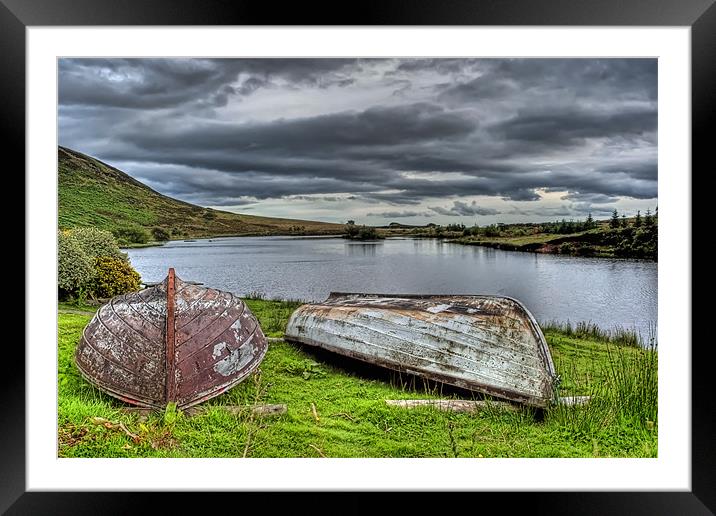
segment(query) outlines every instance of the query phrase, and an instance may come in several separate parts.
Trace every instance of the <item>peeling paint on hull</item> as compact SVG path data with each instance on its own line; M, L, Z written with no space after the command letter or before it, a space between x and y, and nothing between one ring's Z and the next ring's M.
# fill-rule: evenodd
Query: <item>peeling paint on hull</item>
M285 339L321 348L389 368L536 407L547 407L554 398L555 369L544 337L534 318L520 302L511 298L495 296L440 295L428 296L332 293L323 303L303 305L293 313L287 326Z
M84 330L75 355L75 362L83 377L105 392L126 402L145 407L161 409L172 400L182 410L218 395L239 383L258 367L267 350L267 341L256 319L244 302L230 293L203 287L173 277L171 270L170 275L161 283L141 291L115 297L100 308ZM173 303L169 302L172 293L170 277L174 284ZM168 316L168 308L174 305L173 318ZM166 330L173 320L173 331Z

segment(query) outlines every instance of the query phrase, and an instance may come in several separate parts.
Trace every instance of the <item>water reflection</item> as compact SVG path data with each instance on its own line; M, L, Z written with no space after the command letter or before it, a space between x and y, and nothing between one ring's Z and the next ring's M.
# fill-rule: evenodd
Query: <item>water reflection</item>
M382 242L346 242L345 246L346 254L349 256L376 256L376 251L379 246Z

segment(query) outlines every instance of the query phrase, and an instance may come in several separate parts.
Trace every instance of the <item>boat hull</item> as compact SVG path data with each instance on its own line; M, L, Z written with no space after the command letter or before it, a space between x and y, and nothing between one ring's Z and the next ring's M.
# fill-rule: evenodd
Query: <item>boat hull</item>
M292 315L287 326L285 339L324 349L384 367L535 407L547 407L554 398L555 369L545 339L533 316L519 301L507 297L442 295L428 296L332 293L325 302L300 306Z
M156 286L113 298L100 308L84 330L75 354L75 363L84 378L105 392L126 402L145 407L161 409L172 401L182 410L218 395L239 383L258 367L267 350L267 341L255 317L243 301L230 293L200 286L174 278L172 269L169 276Z

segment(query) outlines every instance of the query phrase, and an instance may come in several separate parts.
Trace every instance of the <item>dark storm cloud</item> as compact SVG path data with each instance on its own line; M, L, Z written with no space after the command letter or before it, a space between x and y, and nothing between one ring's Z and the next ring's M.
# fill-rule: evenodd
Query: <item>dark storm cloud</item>
M653 100L657 99L657 61L653 59L495 59L480 61L477 65L479 76L454 84L445 82L437 87L442 99L458 102L473 102L508 97L518 92L538 98L543 101L558 98L591 100L595 99L628 100L640 99Z
M566 192L564 210L575 212L596 205L602 207L623 198L650 199L657 195L656 124L656 59L61 59L59 63L60 143L95 156L133 174L161 192L204 205L236 206L259 200L284 198L337 204L349 197L358 205L382 204L417 207L409 210L373 210L371 216L398 217L400 212L447 216L500 214L488 203L474 204L471 195L524 202L541 200L540 192ZM452 206L439 205L435 198L450 199Z
M553 109L533 110L518 112L515 116L494 125L489 129L500 139L536 142L551 146L564 146L573 145L576 140L580 142L588 138L613 138L625 135L639 135L655 131L657 120L656 107L652 108L612 113L595 110L566 109L558 111Z
M354 146L388 146L406 143L415 143L465 136L476 128L477 122L463 113L448 111L437 105L424 103L396 106L375 106L360 112L343 112L315 117L276 121L264 124L237 125L221 123L198 123L188 127L175 129L156 126L156 121L148 122L140 133L131 128L124 134L116 135L123 141L151 151L194 148L209 151L233 149L240 152L251 152L262 151L267 153L288 152L304 156L314 154L324 155Z
M637 179L656 182L658 173L657 160L649 161L617 163L599 167L598 167L596 172L610 174L623 174L635 179Z
M474 200L470 205L461 201L454 201L452 208L436 207L430 207L431 210L441 215L454 216L464 216L487 215L494 215L500 213L498 210L490 208L479 207Z
M260 88L270 84L271 79L281 78L296 84L307 84L323 87L333 84L348 85L352 79L335 74L340 70L354 66L358 61L353 59L322 59L312 60L290 59L150 59L138 58L116 59L82 59L59 59L59 98L62 105L72 104L146 109L176 107L182 104L210 99L217 106L225 105L229 95L248 95ZM231 86L238 78L240 74L251 75L236 88Z

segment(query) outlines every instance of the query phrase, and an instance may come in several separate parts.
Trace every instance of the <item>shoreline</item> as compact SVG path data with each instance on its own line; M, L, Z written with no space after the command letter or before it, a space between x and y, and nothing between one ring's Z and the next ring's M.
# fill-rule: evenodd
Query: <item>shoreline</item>
M387 235L378 239L364 239L347 238L342 234L275 234L270 235L260 234L236 234L234 235L218 235L207 237L185 238L178 238L165 241L152 241L145 243L120 246L121 250L135 249L164 246L167 242L186 242L224 238L263 237L301 237L322 239L336 238L352 242L377 242L394 239L403 240L436 240L450 244L485 247L498 250L547 255L568 256L578 258L593 258L658 263L658 259L618 256L612 252L606 252L596 249L593 254L564 253L559 251L559 246L548 242L539 242L524 244L515 244L510 242L496 241L482 241L464 240L460 238L413 235Z
M169 242L187 242L203 240L209 240L221 238L265 237L298 237L321 238L341 238L341 234L293 234L289 233L271 234L248 233L244 234L226 234L209 236L182 238L174 238L163 241L150 241L146 243L129 244L120 246L120 249L134 249L150 247L159 247L163 246Z
M458 239L441 239L448 243L469 246L476 246L497 249L503 251L509 251L547 255L567 256L578 258L594 258L658 263L658 259L642 258L623 256L618 256L612 252L603 252L597 251L592 254L564 253L560 252L558 246L547 243L537 244L527 244L521 245L508 242L488 241L461 241Z

